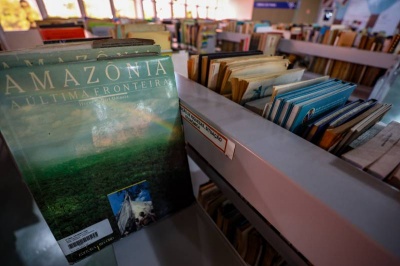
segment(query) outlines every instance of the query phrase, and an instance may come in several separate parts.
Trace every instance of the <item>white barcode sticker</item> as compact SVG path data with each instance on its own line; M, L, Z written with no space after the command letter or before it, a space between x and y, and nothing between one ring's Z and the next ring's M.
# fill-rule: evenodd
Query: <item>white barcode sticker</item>
M58 241L60 247L65 255L68 255L87 246L96 241L113 233L111 226L107 218L102 221L86 228L72 235Z

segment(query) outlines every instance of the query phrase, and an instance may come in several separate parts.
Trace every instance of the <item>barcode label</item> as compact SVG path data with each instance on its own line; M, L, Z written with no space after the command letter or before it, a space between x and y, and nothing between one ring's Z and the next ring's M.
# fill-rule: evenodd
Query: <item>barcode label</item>
M72 243L67 246L71 249L72 249L77 246L79 246L90 240L98 237L98 233L96 232L93 233L88 236L84 237L84 238Z
M102 221L86 228L76 233L58 241L58 243L64 254L67 255L74 253L74 252L84 248L89 245L113 233L111 226L107 218Z

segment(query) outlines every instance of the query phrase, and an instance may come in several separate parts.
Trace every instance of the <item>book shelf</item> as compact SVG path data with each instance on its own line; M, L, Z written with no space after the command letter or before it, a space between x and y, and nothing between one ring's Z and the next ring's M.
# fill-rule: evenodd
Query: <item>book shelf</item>
M278 45L278 49L280 52L297 54L300 55L307 55L321 57L349 62L364 65L381 68L388 69L395 64L400 57L399 55L381 52L368 51L355 48L342 47L322 44L302 41L285 39L281 39Z
M229 100L184 77L177 75L178 88L181 102L185 107L201 120L218 131L235 145L232 160L219 150L211 141L184 119L184 126L186 141L194 150L188 154L196 160L217 184L224 183L240 196L233 199L236 204L248 204L250 216L255 216L256 226L276 250L292 264L301 264L301 255L296 254L295 249L315 265L396 265L400 263L400 230L397 222L400 218L400 195L398 191L335 156ZM269 224L275 229L266 229ZM271 231L272 239L266 231Z
M304 55L316 57L319 57L347 62L372 67L381 68L387 71L392 71L397 63L400 59L400 55L388 53L371 51L354 48L335 46L323 44L282 38L278 44L277 51L287 54ZM373 88L363 85L359 85L355 93L358 98L368 98L373 89Z

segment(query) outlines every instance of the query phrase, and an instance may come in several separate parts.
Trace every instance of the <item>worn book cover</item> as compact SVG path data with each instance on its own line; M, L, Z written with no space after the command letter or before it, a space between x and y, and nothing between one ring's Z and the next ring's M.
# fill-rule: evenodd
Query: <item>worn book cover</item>
M79 62L9 69L0 71L0 127L5 140L20 171L44 217L69 262L73 263L117 240L127 234L191 204L194 200L186 155L179 111L179 102L171 57L154 56L83 62Z
M79 61L91 61L99 59L106 59L114 57L125 57L134 55L147 54L160 55L161 50L159 45L124 46L100 48L82 48L78 45L64 46L66 45L56 45L57 49L29 49L17 51L9 51L0 53L0 69L8 69L16 67L32 67L50 64L55 64Z

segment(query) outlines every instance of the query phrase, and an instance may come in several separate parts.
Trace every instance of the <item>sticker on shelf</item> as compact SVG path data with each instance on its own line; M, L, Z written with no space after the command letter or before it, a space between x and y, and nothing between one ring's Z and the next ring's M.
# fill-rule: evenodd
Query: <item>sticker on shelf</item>
M190 124L211 142L229 158L232 160L233 158L235 147L235 143L230 140L225 136L206 122L201 118L192 112L186 107L184 105L180 104L181 115L183 119L184 119Z

